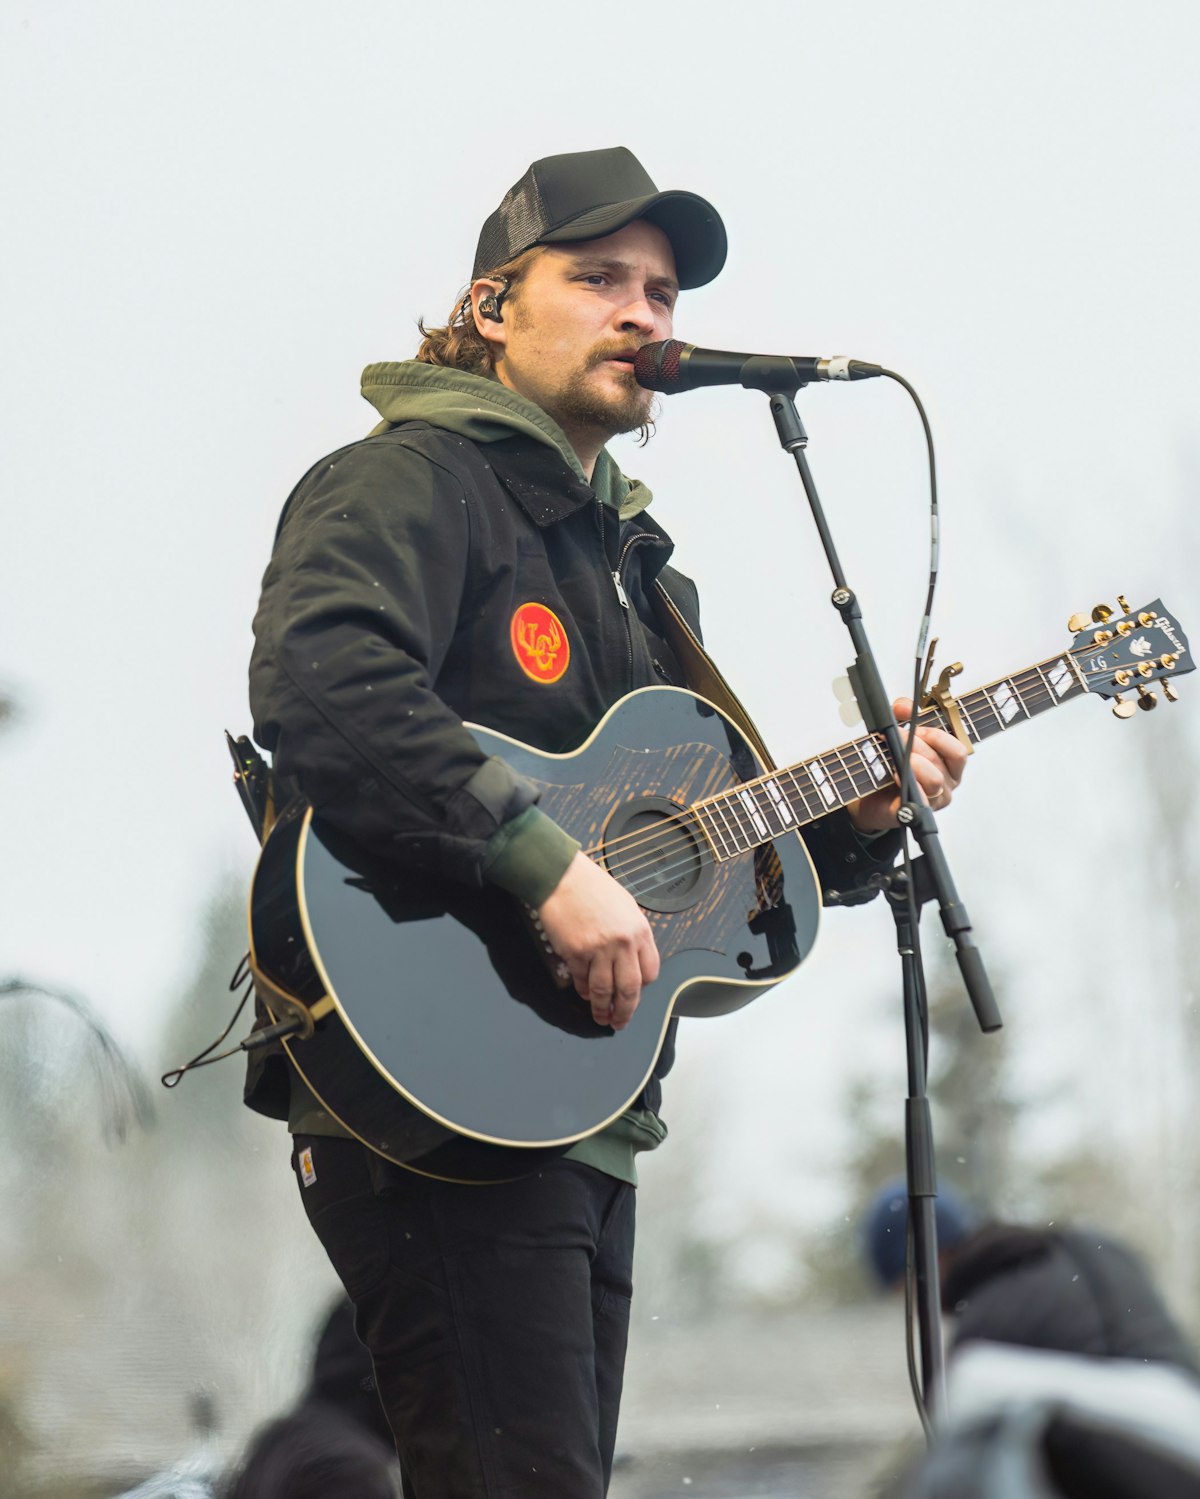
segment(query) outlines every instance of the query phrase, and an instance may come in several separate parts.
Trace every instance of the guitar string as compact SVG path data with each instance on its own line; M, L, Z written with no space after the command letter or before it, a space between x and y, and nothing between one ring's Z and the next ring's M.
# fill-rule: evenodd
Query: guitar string
M724 802L732 815L725 819L742 838L751 830L745 823L749 814L740 800L741 793L748 790L751 796L768 781L808 767L819 762L840 797L837 805L825 807L817 818L807 817L806 823L833 812L860 793L852 774L837 765L826 765L828 758L839 759L842 749L858 753L858 746L877 736L865 736L798 764L724 790L693 804L682 814L650 829L624 835L603 846L585 850L587 856L609 855L618 848L625 854L635 854L632 861L604 862L612 875L625 881L633 880L653 867L656 882L668 880L698 860L702 864L716 862L698 815L700 809ZM957 701L969 715L980 710L997 713L997 725L1010 726L999 717L988 690L1002 684L1012 684L1024 706L1022 688L1034 687L1057 703L1065 699L1054 696L1044 676L1044 668L1052 668L1057 657L963 694ZM659 864L671 839L688 850L683 861L664 868ZM768 842L788 831L798 831L802 823L784 828L764 840L757 839L745 849L735 848L736 854ZM939 718L945 719L944 710L934 707L918 714L918 724ZM1111 667L1080 672L1084 679L1110 675ZM690 817L700 829L701 842L697 843L685 824ZM988 700L969 707L972 700L982 696ZM760 815L768 809L755 799ZM808 811L803 793L800 800ZM999 726L990 732L1003 732ZM1103 647L1088 647L1089 652ZM976 730L976 738L984 737ZM814 782L813 791L819 796Z
M852 775L842 767L824 765L827 759L840 756L842 750L857 751L859 745L879 738L875 735L869 735L855 741L850 741L790 767L786 767L729 788L693 804L687 812L728 800L732 811L739 812L733 803L741 791L762 786L766 781L799 770L806 770L809 765L820 762L824 773L831 776L834 784L849 785L857 792ZM1019 683L1037 688L1038 692L1051 698L1054 705L1065 699L1054 695L1048 685L1044 669L1053 667L1060 658L1051 657L1044 661L1028 667L963 694L955 700L961 706L969 704L971 700L987 695L994 687L1011 684L1015 688L1024 708L1023 690ZM628 834L607 843L603 848L597 846L584 851L590 856L626 845L633 847L655 838L662 829L655 829ZM922 720L945 719L944 710L935 706L922 710L918 717L918 725L923 727ZM1108 676L1112 667L1080 672L1081 677ZM1103 646L1088 646L1077 654L1085 655L1101 650ZM983 709L986 704L980 703L974 707L966 706L967 714ZM818 816L822 816L837 809L826 806ZM989 712L997 712L989 700L986 706ZM1010 725L997 717L997 724L1002 722L1005 730ZM1068 651L1062 654L1072 656L1077 653ZM984 737L976 730L976 738ZM810 816L809 821L819 820ZM1001 732L999 728L991 732Z
M766 776L741 783L694 803L680 815L650 829L628 834L586 852L591 856L602 853L610 855L618 848L629 853L639 848L647 850L665 837L673 838L683 829L683 841L690 844L692 839L683 827L688 817L704 831L698 815L699 810L713 807L716 803L726 803L733 816L726 818L736 833L743 835L748 831L746 819L749 814L741 801L742 792L750 792L760 813L771 809L762 805L754 794L767 781L785 776L819 762L825 775L836 789L840 805L868 792L859 788L853 774L842 765L825 763L840 760L842 749L859 755L859 745L876 736L865 736L793 767L787 767ZM609 864L610 872L632 878L660 856L656 850L651 858L639 864ZM939 708L923 710L918 717L918 723L945 716ZM1038 680L1037 668L1030 668L1016 676L1029 677L1028 686ZM835 806L822 806L821 815L837 810ZM780 829L776 836L793 829L790 825ZM814 795L821 797L814 781L811 789ZM801 798L807 813L808 807L802 792ZM818 820L809 815L805 822ZM865 763L860 774L867 775ZM878 789L873 781L869 789ZM704 838L704 847L712 840Z
M853 775L843 765L826 763L829 759L839 760L842 749L858 754L858 746L876 736L866 736L860 740L847 743L804 762L737 785L694 803L682 814L651 829L625 835L600 848L587 850L588 855L609 854L620 845L626 853L639 849L650 856L623 863L606 863L612 876L630 880L657 863L667 850L657 846L683 832L683 840L689 847L689 856L683 863L656 870L657 877L666 879L685 868L695 857L690 851L692 840L685 827L685 819L691 817L701 830L702 849L706 854L713 839L703 837L703 826L697 814L701 810L723 802L729 809L730 815L724 819L735 836L728 840L734 844L734 853L742 853L806 824L831 813L857 796L868 794L858 788ZM768 781L785 776L794 771L807 771L808 766L820 762L823 772L837 792L838 800L834 805L824 805L816 818L809 814L803 824L785 827L766 839L755 838L745 849L737 847L737 841L753 830L752 816L741 801L742 792L749 792L760 815L769 810L753 794ZM1036 684L1044 693L1050 693L1036 666L997 681L1015 685L1024 678L1025 688ZM918 724L940 718L944 721L945 716L941 708L925 709L918 717ZM964 695L959 704L985 692L984 687ZM817 784L811 777L813 795L823 803ZM800 799L808 813L808 801L801 791ZM870 790L878 789L873 782Z

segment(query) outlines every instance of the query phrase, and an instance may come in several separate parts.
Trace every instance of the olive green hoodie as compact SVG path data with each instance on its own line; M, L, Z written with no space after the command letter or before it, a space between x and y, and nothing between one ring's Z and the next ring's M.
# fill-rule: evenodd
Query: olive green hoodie
M606 449L601 451L590 482L562 429L538 406L494 379L416 361L373 363L364 370L361 383L362 395L384 418L369 435L374 436L406 421L423 421L480 445L508 438L520 433L558 450L575 474L589 483L600 499L618 510L622 520L637 515L650 504L652 496L644 484L624 477Z

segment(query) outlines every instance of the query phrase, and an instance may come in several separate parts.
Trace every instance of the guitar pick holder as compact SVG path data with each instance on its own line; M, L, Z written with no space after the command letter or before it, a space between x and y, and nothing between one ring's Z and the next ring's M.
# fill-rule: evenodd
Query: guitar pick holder
M932 811L916 792L901 731L893 713L864 626L858 598L847 583L805 454L808 438L794 401L805 382L796 380L792 360L752 360L742 371L742 385L767 393L780 444L794 459L835 585L831 601L849 632L856 654L851 676L867 730L883 734L895 765L905 768L898 815L901 826L915 837L923 857L904 861L883 883L895 923L897 948L901 961L908 1078L905 1123L911 1289L915 1281L915 1311L919 1337L922 1379L918 1396L923 1423L929 1433L928 1411L945 1407L945 1381L935 1215L936 1175L933 1133L927 1093L927 1027L926 988L918 938L920 907L926 899L936 899L944 929L954 943L959 970L982 1031L997 1031L1003 1024L979 950L974 945L970 920L953 884Z

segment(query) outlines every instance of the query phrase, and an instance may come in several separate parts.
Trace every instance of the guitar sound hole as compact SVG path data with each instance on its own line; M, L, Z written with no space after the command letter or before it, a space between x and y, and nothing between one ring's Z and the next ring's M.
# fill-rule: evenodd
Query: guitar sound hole
M712 860L702 837L686 817L682 808L664 798L650 796L622 804L613 812L605 830L603 862L610 873L647 909L663 912L679 912L697 902L707 891L712 881Z

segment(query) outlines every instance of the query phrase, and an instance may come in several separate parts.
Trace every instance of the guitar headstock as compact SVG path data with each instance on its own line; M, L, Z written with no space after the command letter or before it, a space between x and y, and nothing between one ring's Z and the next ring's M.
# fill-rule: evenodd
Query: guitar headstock
M1170 702L1177 698L1172 679L1195 668L1187 639L1177 621L1165 611L1160 599L1135 610L1118 594L1120 613L1105 604L1095 606L1089 622L1084 615L1072 616L1067 627L1076 633L1070 652L1090 691L1115 700L1113 712L1122 719L1131 716L1137 708L1151 709L1157 706L1157 696L1151 689L1151 683L1163 682L1162 693ZM1135 693L1136 697L1122 697L1122 693Z

